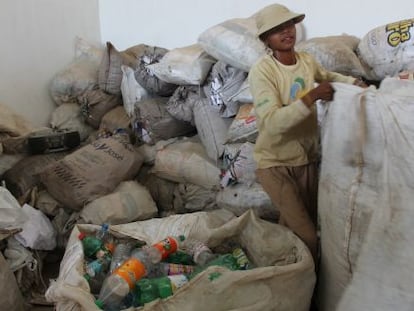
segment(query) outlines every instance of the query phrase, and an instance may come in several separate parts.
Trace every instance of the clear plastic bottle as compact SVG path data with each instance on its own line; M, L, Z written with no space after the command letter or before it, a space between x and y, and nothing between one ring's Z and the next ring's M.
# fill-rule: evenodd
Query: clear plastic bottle
M109 225L107 223L103 223L100 228L101 229L96 232L95 236L99 239L104 243L107 241L110 235L109 230Z
M114 252L112 256L112 260L110 266L110 271L111 273L123 263L126 259L130 257L131 251L133 246L132 243L122 241L115 245Z
M105 223L103 223L100 228L101 229L97 231L95 235L99 240L101 240L106 249L110 251L112 254L114 251L114 241L112 236L109 231L109 224Z
M206 244L198 240L191 239L186 241L184 247L188 254L189 254L193 257L193 261L198 265L203 266L207 264L209 262L217 257Z
M130 257L126 260L107 277L103 284L97 301L96 302L97 306L106 310L115 310L121 306L123 300L131 290L133 290L137 281L150 274L158 262L167 257L171 253L176 251L185 237L181 236L177 238L173 237L168 237L161 241L150 246L145 246L141 248L134 249L131 253Z
M137 281L147 275L147 270L150 266L150 262L146 259L150 256L146 255L142 249L137 249L132 252L130 257L125 261L106 278L102 285L101 291L100 291L96 305L102 309L107 310L119 310L123 300L131 290L133 290Z

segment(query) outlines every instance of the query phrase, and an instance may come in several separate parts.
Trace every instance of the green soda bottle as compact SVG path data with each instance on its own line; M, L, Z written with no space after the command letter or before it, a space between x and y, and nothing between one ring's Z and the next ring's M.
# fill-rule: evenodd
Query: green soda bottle
M158 298L159 298L159 296L158 291L156 287L150 279L144 278L146 279L141 279L137 284L139 290L139 294L140 298L139 300L141 305L143 305L152 301Z
M221 266L233 271L240 270L237 260L232 254L223 254L214 259L209 262L204 266L197 267L191 275L190 274L190 279L194 278L195 276L206 269L211 266Z
M99 251L103 251L104 247L103 243L99 238L92 236L88 236L84 233L80 233L79 235L79 239L81 240L84 252L84 255L88 258L95 259L102 255Z

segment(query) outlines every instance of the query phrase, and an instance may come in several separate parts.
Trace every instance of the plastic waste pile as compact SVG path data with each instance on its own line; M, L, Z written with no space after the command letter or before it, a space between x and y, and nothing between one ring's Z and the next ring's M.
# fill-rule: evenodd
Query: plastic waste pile
M85 271L84 275L90 286L91 292L96 298L95 304L101 309L107 311L116 311L131 307L138 307L157 299L163 299L172 295L198 274L210 266L216 265L224 267L230 270L245 270L251 268L250 262L242 248L236 244L229 253L215 253L203 242L192 239L186 239L184 235L176 236L168 236L164 239L152 245L148 245L137 240L129 239L119 239L112 236L109 232L109 228L105 223L96 234L88 234L82 233L78 236L82 243L85 259Z

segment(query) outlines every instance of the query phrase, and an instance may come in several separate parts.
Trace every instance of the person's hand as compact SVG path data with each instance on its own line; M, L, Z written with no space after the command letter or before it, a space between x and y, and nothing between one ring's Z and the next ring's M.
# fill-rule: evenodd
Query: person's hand
M322 100L329 101L333 100L334 94L334 90L331 84L327 81L323 81L316 87L308 92L302 99L303 102L309 107L317 100L321 99Z
M334 96L334 92L335 92L331 84L327 81L323 81L316 87L312 90L310 91L316 94L316 99L320 99L322 100L329 101L333 100Z

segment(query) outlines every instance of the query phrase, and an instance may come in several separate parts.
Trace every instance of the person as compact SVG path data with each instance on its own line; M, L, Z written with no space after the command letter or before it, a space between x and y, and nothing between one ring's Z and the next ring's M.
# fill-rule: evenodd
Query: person
M249 71L248 81L253 98L258 130L258 136L255 144L254 157L257 165L256 174L258 181L271 198L273 204L279 209L280 215L279 223L291 229L308 247L314 259L316 268L318 255L317 226L318 149L319 139L316 104L317 100L332 101L335 92L330 82L342 82L367 87L360 79L325 70L309 53L295 51L296 33L295 25L304 19L305 15L292 12L285 6L278 4L272 4L260 10L255 15L258 30L257 35L270 51L257 61Z

